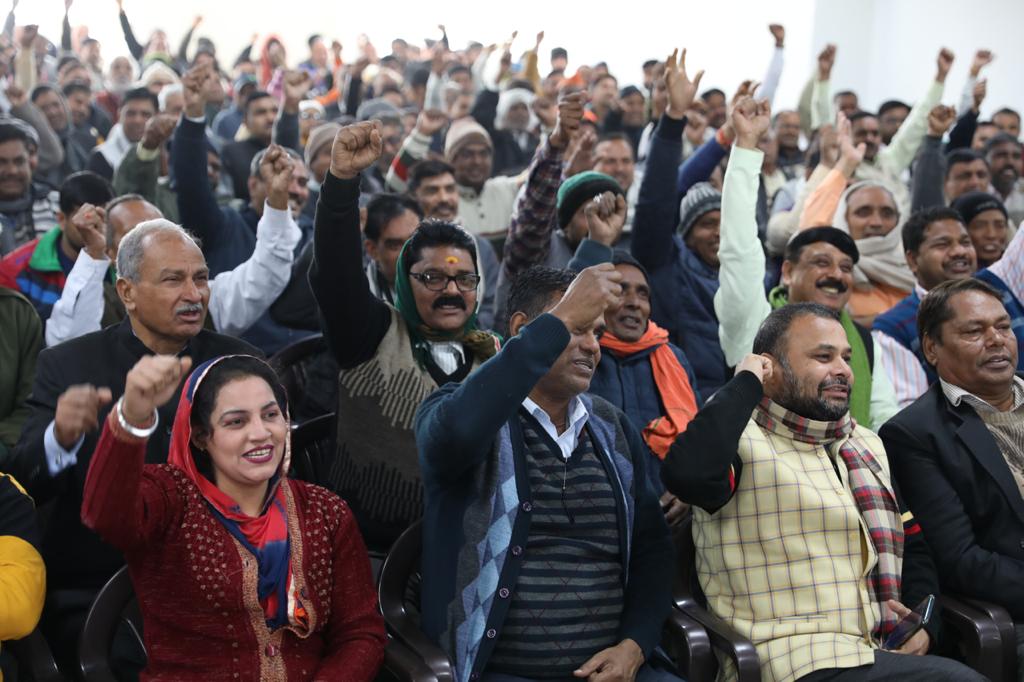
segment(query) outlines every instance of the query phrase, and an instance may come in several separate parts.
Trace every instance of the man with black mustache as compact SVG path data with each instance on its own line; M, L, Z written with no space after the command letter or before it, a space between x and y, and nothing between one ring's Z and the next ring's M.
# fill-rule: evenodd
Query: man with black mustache
M352 507L370 549L383 551L422 511L421 481L412 429L413 414L422 400L443 384L461 381L497 351L499 338L478 328L476 318L480 280L474 237L454 223L435 219L423 219L404 246L395 265L395 305L375 296L363 271L359 207L359 173L374 163L382 152L381 122L369 121L341 128L334 139L330 169L323 183L317 207L309 281L318 304L329 349L342 370L338 379L338 456L332 466L329 480L318 481L339 493Z
M622 275L606 262L578 274L536 265L519 275L509 290L510 340L495 357L460 384L448 384L424 400L416 416L416 434L425 485L422 627L452 658L458 679L505 680L568 679L675 680L649 664L670 604L672 552L668 531L647 476L650 458L636 428L623 413L603 399L586 393L602 354L598 339L607 309L619 307Z
M764 296L764 253L757 237L756 208L758 180L763 154L755 145L768 124L767 104L754 102L748 98L736 107L733 116L737 136L723 185L719 279L721 283L715 299L720 341L728 364L734 367L749 353L760 322L773 310L790 303L819 303L838 313L850 347L852 371L857 378L850 399L850 412L859 424L876 429L898 410L892 385L877 358L879 354L868 330L856 323L846 310L853 288L853 269L859 258L859 250L850 234L833 227L815 227L796 233L787 244L780 285Z
M889 650L883 644L898 622L925 596L938 593L938 579L924 537L893 484L882 440L850 415L851 389L856 385L847 334L835 310L816 303L797 303L773 310L758 330L751 353L740 362L735 376L707 402L670 449L661 472L667 489L692 506L697 576L710 610L754 643L761 661L761 679L774 682L842 680L852 682L893 679L919 681L979 681L986 678L949 659L926 655L936 640L938 619ZM724 679L735 679L727 666Z
M926 393L887 423L880 431L898 483L926 535L944 588L963 595L999 604L1008 610L1016 624L1019 677L1024 678L1024 543L1019 542L1024 535L1024 380L1018 375L1019 345L999 292L980 281L971 278L945 282L932 289L922 302L916 318L924 356L939 378Z
M258 350L238 339L205 329L209 298L209 271L202 253L192 237L179 226L162 219L140 223L120 241L117 256L117 293L128 315L123 322L46 349L39 354L32 391L27 403L30 413L9 462L0 462L0 468L17 476L40 506L53 500L53 508L43 540L42 553L47 565L48 599L42 627L62 669L69 675L77 666L77 640L88 609L100 588L123 564L122 555L81 524L82 488L102 424L123 392L125 376L142 356L156 354L189 355L196 364L228 353L259 354ZM178 395L159 410L160 427L148 440L146 462L166 462L170 432L178 402Z
M1011 221L1015 226L1024 220L1024 189L1019 182L1024 174L1024 162L1022 162L1022 151L1024 145L1012 135L1004 132L995 135L985 145L985 156L991 170L991 183L1006 207Z
M904 408L918 399L937 378L934 372L924 358L917 332L916 317L921 301L928 291L945 281L965 279L973 276L977 268L976 252L961 216L956 210L942 206L922 210L910 216L902 229L902 241L907 262L916 279L914 291L890 310L875 318L872 334L881 350L880 360L894 387L899 407Z

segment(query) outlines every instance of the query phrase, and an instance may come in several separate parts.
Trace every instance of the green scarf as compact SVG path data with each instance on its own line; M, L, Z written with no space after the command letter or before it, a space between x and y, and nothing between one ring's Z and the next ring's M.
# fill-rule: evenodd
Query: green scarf
M857 423L868 427L872 426L870 415L872 380L872 373L866 349L861 335L847 311L843 309L840 314L840 321L843 327L851 347L851 354L850 365L855 379L850 398L850 412ZM768 300L773 310L788 304L788 295L783 286L777 286L769 294Z
M407 258L408 240L403 247L397 262L395 282L396 295L394 304L406 323L412 343L414 357L419 365L424 368L432 361L429 342L456 341L463 343L477 359L484 361L496 354L500 347L501 339L498 335L478 329L476 325L479 298L476 308L461 329L450 332L441 332L428 327L423 321L417 309L411 286Z

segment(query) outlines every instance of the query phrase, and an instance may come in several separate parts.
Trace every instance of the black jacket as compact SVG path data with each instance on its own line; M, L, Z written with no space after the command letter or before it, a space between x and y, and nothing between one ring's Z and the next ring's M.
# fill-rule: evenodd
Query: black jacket
M957 408L950 404L937 381L925 394L886 423L879 432L902 493L920 525L933 555L944 589L999 604L1007 608L1016 622L1024 621L1024 499L995 440L973 408L963 402Z
M55 414L59 396L71 386L81 384L111 388L113 401L100 409L98 418L101 425L124 390L126 375L139 359L152 353L132 332L130 321L126 321L43 350L38 357L36 374L28 404L31 412L15 448L9 472L16 476L40 505L54 499L54 507L44 535L42 553L47 564L48 586L52 588L99 588L123 563L121 555L80 523L82 491L93 451L99 438L100 430L87 433L77 455L77 463L54 476L50 475L45 454L44 435ZM237 353L260 355L259 351L239 339L218 334L203 329L180 354L192 357L194 366L221 355ZM148 440L145 462L166 463L172 426L178 402L178 392L159 411L159 428Z

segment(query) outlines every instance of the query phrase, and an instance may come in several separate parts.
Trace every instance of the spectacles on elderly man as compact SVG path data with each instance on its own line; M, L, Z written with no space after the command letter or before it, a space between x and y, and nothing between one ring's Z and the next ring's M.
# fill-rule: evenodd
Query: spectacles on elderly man
M418 281L428 290L438 292L443 291L448 287L448 283L454 281L458 290L464 292L468 292L476 290L481 279L479 275L472 273L462 273L452 276L436 271L429 271L421 273L410 273L410 277Z

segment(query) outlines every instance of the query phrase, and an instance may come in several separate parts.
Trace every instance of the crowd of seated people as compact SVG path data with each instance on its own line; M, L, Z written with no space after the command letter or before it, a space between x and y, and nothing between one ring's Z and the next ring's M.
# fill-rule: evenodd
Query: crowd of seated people
M364 38L353 55L316 34L298 59L277 35L256 36L237 57L221 54L196 19L175 51L162 29L141 41L118 0L125 54L107 62L69 0L59 42L10 13L0 38L0 642L37 637L65 679L82 679L79 642L101 589L125 566L141 612L143 652L120 627L110 643L109 664L119 680L375 680L391 642L374 585L383 559L410 525L423 524L417 627L448 659L458 682L678 680L677 653L660 645L675 604L678 543L692 544L695 598L755 651L763 681L984 680L949 643L940 614L898 638L914 607L947 593L1005 609L1016 628L1012 648L1024 680L1024 378L1024 192L1019 113L986 104L987 49L975 52L961 94L946 88L955 55L941 48L929 83L874 110L831 79L840 48L824 46L798 102L775 103L787 32L773 23L764 57L730 96L678 49L627 74L571 63L566 49L542 50L543 32L530 46L455 44L445 30L421 47L396 38L385 56ZM20 647L1 647L0 679L28 679ZM309 469L304 428L329 420L327 442ZM737 679L738 665L720 656L719 679Z

